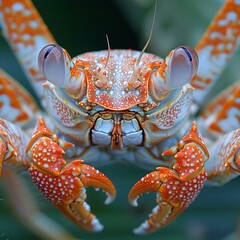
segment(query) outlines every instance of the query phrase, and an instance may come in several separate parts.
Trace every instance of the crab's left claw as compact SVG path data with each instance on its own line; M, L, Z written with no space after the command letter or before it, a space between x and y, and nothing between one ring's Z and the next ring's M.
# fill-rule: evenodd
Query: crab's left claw
M38 124L27 148L31 159L31 164L29 170L29 172L35 184L46 198L76 224L88 231L101 231L103 227L95 216L95 215L91 213L89 205L85 201L87 197L85 188L91 186L97 189L102 188L107 195L108 196L105 203L109 203L113 201L116 195L116 191L113 184L103 173L91 166L84 164L82 160L77 160L67 163L63 157L64 149L68 147L72 147L72 144L65 142L57 137L45 124L41 117Z
M157 206L152 211L148 219L133 231L136 233L141 234L153 232L158 230L169 223L179 215L182 211L188 207L198 194L202 188L207 177L206 171L203 166L208 156L208 152L198 133L196 124L194 122L192 128L188 134L182 138L178 145L164 152L163 155L173 155L176 161L172 169L164 167L158 167L157 170L150 173L145 176L135 184L129 193L129 201L133 206L137 206L137 200L142 193L155 192L156 196Z

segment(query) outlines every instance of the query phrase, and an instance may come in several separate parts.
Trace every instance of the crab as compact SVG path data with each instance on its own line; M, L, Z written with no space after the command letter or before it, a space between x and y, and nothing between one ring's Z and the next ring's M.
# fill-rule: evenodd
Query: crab
M137 206L137 200L143 193L156 192L156 204L147 220L134 229L135 234L144 234L157 231L171 222L192 203L203 187L206 181L214 185L223 185L240 174L240 150L239 107L240 89L239 82L235 83L218 96L199 114L204 99L217 80L224 67L237 48L240 29L240 1L226 0L203 37L194 50L187 46L180 46L171 51L165 59L145 52L145 46L142 51L126 50L111 50L108 42L108 50L85 53L71 59L67 51L57 44L31 2L26 0L17 1L1 0L0 5L0 20L3 33L23 67L42 104L44 111L39 108L28 92L2 69L0 73L1 93L0 102L0 170L17 198L15 204L22 197L22 205L27 200L21 195L18 177L13 169L28 171L35 185L50 202L75 224L87 231L101 231L103 227L86 202L86 188L91 186L97 189L102 188L107 195L106 204L110 203L116 198L116 189L112 181L104 174L98 170L98 166L114 162L121 162L143 168L149 171L131 189L128 196L129 201L133 206ZM28 211L23 213L36 231L44 228L44 221L50 221L40 212L34 217L45 220L37 221ZM54 239L63 239L68 234L59 233L53 224L41 235Z

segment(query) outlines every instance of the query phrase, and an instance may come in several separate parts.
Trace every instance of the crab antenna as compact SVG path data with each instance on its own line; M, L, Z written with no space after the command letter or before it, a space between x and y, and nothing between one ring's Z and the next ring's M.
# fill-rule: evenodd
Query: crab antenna
M140 54L136 63L136 66L138 66L143 55L145 51L148 46L152 36L154 25L156 16L157 4L157 0L156 0L155 5L153 18L150 32L148 39Z
M106 63L104 67L105 68L106 68L110 57L110 49L111 51L110 46L109 39L107 33L106 35L107 44L108 48L108 51Z

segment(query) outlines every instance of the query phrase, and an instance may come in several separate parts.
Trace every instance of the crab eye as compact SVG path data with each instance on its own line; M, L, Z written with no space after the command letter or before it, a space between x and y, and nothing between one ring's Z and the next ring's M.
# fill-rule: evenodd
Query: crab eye
M198 58L197 54L193 49L189 47L182 46L177 48L170 52L166 58L157 70L153 72L149 82L149 88L151 96L157 101L161 101L161 99L165 98L166 94L173 89L179 88L188 83L196 73L198 66Z
M40 71L48 81L58 87L65 88L68 95L75 99L80 100L86 93L86 84L84 74L78 67L78 66L73 63L67 51L58 45L51 44L44 47L40 52L38 58L38 63Z
M195 74L197 70L198 66L198 57L196 53L192 48L183 46L175 49L169 59L169 63L168 64L169 66L166 74L168 75L170 87L171 89L178 88L184 85L190 81Z
M56 86L60 87L64 87L70 75L70 70L69 65L71 64L67 64L71 61L68 57L64 51L64 49L59 46L60 45L51 44L46 46L40 51L38 58L38 62L39 68L41 72L45 77L45 78Z

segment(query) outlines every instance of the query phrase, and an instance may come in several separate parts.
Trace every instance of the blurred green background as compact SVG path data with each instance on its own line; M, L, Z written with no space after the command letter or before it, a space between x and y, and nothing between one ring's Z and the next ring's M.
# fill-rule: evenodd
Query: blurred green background
M109 206L103 205L104 195L89 188L88 202L92 207L92 211L96 214L105 226L105 230L101 233L97 234L86 233L69 222L37 192L28 176L23 176L28 183L39 207L52 218L61 224L76 237L87 239L127 239L152 239L207 240L211 239L234 240L240 239L240 235L236 236L236 231L240 232L240 204L240 177L221 188L206 187L191 206L171 224L159 232L145 236L134 236L131 230L146 218L154 205L155 196L151 193L139 200L139 208L132 208L127 201L127 194L132 185L145 174L143 170L124 165L106 166L100 169L110 177L115 184L118 192L117 199ZM147 0L98 0L79 1L75 0L44 1L35 0L34 3L60 45L67 49L72 56L85 52L106 49L107 45L105 36L107 33L110 40L111 48L129 48L141 50L145 43L149 34L153 15L155 1ZM215 0L181 0L159 0L156 20L152 39L147 51L165 57L168 52L179 45L189 45L194 47L223 1ZM38 239L35 235L25 228L15 217L10 207L1 182L0 183L0 240L11 239L15 240L24 239ZM32 91L23 74L5 41L1 37L0 42L0 65L23 84L28 90ZM239 54L236 54L210 95L211 97L239 77Z

